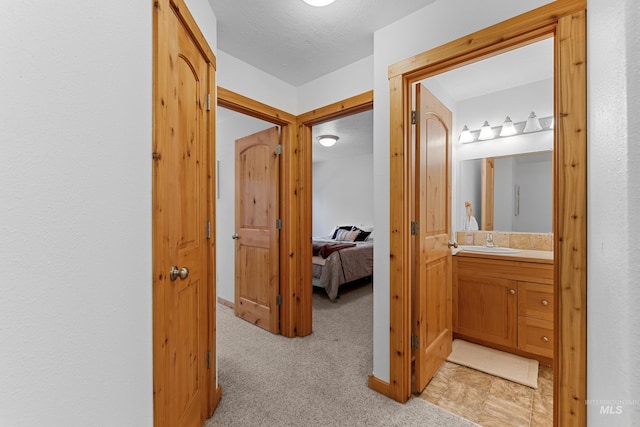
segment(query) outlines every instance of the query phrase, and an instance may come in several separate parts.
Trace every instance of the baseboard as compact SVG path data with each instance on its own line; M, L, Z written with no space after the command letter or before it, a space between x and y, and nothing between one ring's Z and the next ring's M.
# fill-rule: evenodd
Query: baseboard
M211 417L214 413L221 399L222 395L222 389L219 385L215 390L211 400L210 411L209 417Z
M234 307L234 303L220 297L217 297L217 302L225 306L233 309Z
M368 387L373 390L387 397L390 397L390 384L377 378L371 373L368 378Z

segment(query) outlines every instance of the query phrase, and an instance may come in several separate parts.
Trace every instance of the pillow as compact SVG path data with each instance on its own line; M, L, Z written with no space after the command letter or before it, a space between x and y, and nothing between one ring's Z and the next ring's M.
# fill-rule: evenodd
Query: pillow
M353 226L349 225L347 226L336 226L336 227L332 233L331 235L331 239L337 240L337 236L338 232L342 230L346 230L351 231L353 228Z
M355 239L354 241L363 241L367 240L372 232L373 231L369 231L359 230L358 228L358 235Z
M336 235L335 240L340 241L344 241L353 242L358 236L360 232L359 230L350 230L338 229Z

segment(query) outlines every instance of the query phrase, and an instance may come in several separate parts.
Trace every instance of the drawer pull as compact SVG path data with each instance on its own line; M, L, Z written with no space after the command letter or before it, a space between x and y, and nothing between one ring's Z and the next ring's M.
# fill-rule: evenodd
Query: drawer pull
M547 300L542 300L541 303L543 306L548 306L548 304L549 304Z
M513 289L509 289L511 290L509 291L511 295L515 295L516 293L517 292Z
M543 336L542 339L542 341L546 343L547 342L549 342L549 338L545 336Z

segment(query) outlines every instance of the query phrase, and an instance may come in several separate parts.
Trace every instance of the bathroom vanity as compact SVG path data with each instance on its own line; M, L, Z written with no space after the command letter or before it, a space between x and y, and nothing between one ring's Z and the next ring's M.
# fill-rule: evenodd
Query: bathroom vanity
M454 336L469 341L539 360L543 364L552 365L553 357L554 331L553 317L554 309L554 290L553 251L521 250L516 253L497 254L468 252L463 250L455 253L453 257L453 328Z

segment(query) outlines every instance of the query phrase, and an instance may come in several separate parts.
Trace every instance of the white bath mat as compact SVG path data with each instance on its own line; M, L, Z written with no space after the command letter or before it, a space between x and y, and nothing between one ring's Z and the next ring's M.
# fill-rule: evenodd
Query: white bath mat
M465 366L496 376L533 388L537 388L538 368L539 364L538 361L522 357L501 351L457 339L453 341L452 351L447 360L453 363Z

